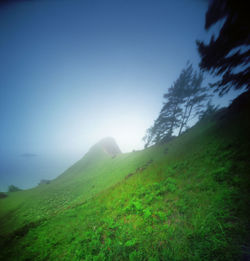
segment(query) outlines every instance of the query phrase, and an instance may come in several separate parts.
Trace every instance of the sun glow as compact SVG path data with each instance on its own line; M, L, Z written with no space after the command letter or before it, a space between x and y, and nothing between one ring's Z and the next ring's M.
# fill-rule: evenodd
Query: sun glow
M148 123L144 121L145 120L141 117L133 115L123 115L125 116L111 118L102 126L103 130L101 133L105 133L107 135L105 136L110 136L114 138L122 151L123 152L129 152L133 150L143 149L143 144L142 138L144 135L145 131L148 126Z

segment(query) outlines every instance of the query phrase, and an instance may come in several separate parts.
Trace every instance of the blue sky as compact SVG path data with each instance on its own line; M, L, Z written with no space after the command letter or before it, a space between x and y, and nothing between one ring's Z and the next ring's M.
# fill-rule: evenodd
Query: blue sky
M106 136L114 136L122 151L126 152L143 148L142 138L146 130L153 122L160 110L163 102L162 96L176 79L189 59L197 69L199 58L195 44L195 39L208 39L208 34L204 30L204 23L207 1L202 0L158 1L126 0L105 1L57 0L12 1L0 6L0 116L1 120L0 137L1 141L0 154L0 178L12 175L14 183L17 169L7 172L11 165L20 166L19 173L26 173L23 164L16 164L22 160L39 161L39 157L49 159L30 170L30 177L35 180L39 177L54 177L76 160L82 157L94 143ZM38 156L27 159L20 156L25 153L33 153ZM232 95L219 100L220 104L226 105ZM61 161L60 167L54 168L54 163ZM47 170L39 171L43 166L47 166Z

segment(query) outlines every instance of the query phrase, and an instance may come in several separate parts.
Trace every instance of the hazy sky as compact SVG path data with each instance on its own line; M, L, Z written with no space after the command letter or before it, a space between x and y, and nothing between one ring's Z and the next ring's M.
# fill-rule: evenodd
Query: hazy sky
M81 157L92 145L105 136L113 136L123 152L143 148L142 138L146 130L157 116L162 105L162 96L176 79L189 59L197 69L199 59L194 40L208 38L204 28L205 13L207 9L207 0L180 0L176 1L158 0L102 0L98 1L92 0L33 0L27 1L8 1L0 6L0 116L1 120L0 137L1 141L0 154L1 160L9 155L15 164L14 158L26 154L35 153L37 157L29 157L28 161L41 156L51 158L61 155L69 160L62 163L61 168ZM5 170L0 165L0 176Z

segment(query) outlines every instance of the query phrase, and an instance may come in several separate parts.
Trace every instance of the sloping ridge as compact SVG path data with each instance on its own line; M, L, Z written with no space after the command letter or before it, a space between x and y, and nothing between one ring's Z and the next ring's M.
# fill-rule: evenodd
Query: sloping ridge
M249 240L243 238L249 235L249 211L247 207L249 202L249 142L250 124L249 120L250 102L250 92L240 95L228 108L223 109L201 121L189 131L169 143L153 146L142 151L119 155L120 151L113 138L105 138L93 146L84 157L58 178L47 185L45 184L33 190L16 192L0 201L0 225L2 246L7 246L2 256L2 260L26 260L60 260L65 254L65 260L86 259L90 257L97 260L105 260L106 255L108 260L130 260L131 255L136 260L148 260L150 256L158 255L161 260L205 260L243 260L247 260L249 256L245 255L245 259L235 258L242 253L239 247L244 246L244 252L248 247ZM138 167L144 166L146 162L151 162L147 170L137 171ZM138 255L134 249L138 249Z
M1 201L0 203L8 205L9 200L13 203L11 209L14 211L20 208L24 211L26 216L32 215L29 213L35 210L42 217L46 216L60 209L64 208L73 201L78 199L81 195L82 200L92 197L95 194L119 181L127 173L119 170L119 174L116 169L117 159L120 163L120 158L113 158L122 152L121 151L113 138L108 137L101 140L89 149L89 151L79 160L71 166L56 178L48 183L50 184L43 184L31 189L21 191L21 193L13 193L7 197L7 201ZM44 205L48 210L47 215L43 209ZM0 212L0 220L4 214L1 210ZM23 204L29 201L29 204L25 206ZM6 219L7 222L13 222L13 221ZM14 200L10 200L13 196ZM1 229L1 223L0 225L0 231Z
M120 154L121 154L121 151L114 138L110 137L106 137L98 142L90 148L88 152L78 161L68 168L65 172L58 176L59 179L63 177L68 175L73 176L71 175L77 174L84 175L84 171L86 173L87 168L91 166L96 166L102 162L103 160L107 160L115 157Z

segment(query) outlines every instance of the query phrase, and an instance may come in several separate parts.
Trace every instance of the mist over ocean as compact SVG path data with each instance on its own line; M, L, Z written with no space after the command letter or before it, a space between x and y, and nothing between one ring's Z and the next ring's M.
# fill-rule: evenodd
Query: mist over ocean
M28 189L37 186L37 185L41 179L54 179L63 172L75 162L80 159L84 155L42 155L30 154L26 153L21 155L6 155L0 157L0 191L7 191L9 185L14 185L19 187L22 189Z

